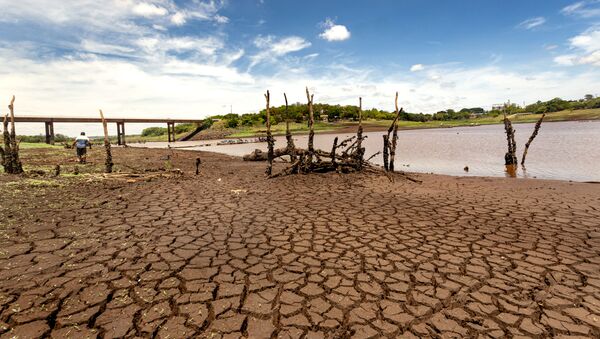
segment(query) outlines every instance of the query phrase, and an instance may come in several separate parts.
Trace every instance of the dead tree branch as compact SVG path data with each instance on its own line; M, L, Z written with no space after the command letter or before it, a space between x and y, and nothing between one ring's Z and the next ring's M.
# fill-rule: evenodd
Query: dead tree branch
M272 165L274 158L274 140L271 131L271 127L270 104L270 94L268 90L264 96L266 100L266 118L267 136L268 152L267 157L268 165L266 171L267 176L270 176L272 173Z
M398 133L399 118L401 113L403 112L403 108L398 109L398 92L396 92L395 101L395 114L396 114L392 123L388 129L387 134L383 136L384 145L383 146L383 153L384 169L387 171L394 171L394 165L396 149L397 145Z
M545 116L545 114L542 114L541 118L536 122L533 133L532 134L528 140L525 146L521 161L521 166L525 167L524 166L525 161L527 153L528 153L528 149L530 145L533 141L537 135L541 126L542 123Z
M105 173L112 173L113 165L114 165L112 160L111 147L110 141L108 135L108 130L107 123L104 117L102 110L99 110L101 119L102 120L104 135L104 144L106 157L105 158Z

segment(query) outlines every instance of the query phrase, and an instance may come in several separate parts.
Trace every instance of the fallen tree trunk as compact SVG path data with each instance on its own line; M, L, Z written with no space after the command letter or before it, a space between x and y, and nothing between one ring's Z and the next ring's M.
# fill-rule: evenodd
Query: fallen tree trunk
M545 114L542 114L541 118L537 121L535 125L534 130L532 133L525 146L521 161L521 166L525 167L524 166L525 161L527 153L528 153L528 149L538 133L542 123L545 116Z

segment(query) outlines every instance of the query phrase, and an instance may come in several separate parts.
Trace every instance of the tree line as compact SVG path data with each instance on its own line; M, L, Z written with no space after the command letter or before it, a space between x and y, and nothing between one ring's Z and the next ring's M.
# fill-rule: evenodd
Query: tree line
M574 110L600 108L600 98L589 94L583 98L576 100L564 100L560 98L555 98L544 102L540 101L523 107L515 104L507 104L500 108L486 110L480 107L464 108L457 111L453 109L442 110L432 114L400 112L400 120L417 122L462 120L474 117L495 117L505 113L509 114L522 113L533 113L537 114L555 112L565 110ZM333 105L316 102L313 106L315 120L334 122L339 120L358 121L358 106L352 105ZM226 128L248 127L265 125L266 117L266 110L264 109L256 113L215 115L206 119L205 128L210 127L214 120L221 120ZM308 105L301 103L295 103L287 106L270 107L271 123L276 124L287 120L300 123L307 121L308 113ZM363 120L393 120L395 116L394 112L374 108L362 111ZM166 128L156 127L146 128L142 133L143 136L151 136L166 135ZM189 132L196 127L191 124L180 124L175 126L177 133Z

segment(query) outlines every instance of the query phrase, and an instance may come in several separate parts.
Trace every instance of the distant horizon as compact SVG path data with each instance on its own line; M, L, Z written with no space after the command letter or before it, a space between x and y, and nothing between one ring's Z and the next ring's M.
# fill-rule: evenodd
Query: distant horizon
M383 0L377 2L315 1L304 2L261 0L238 2L219 0L184 1L180 0L75 1L27 0L16 2L0 0L3 10L0 14L0 112L4 113L10 95L16 95L16 113L26 115L41 115L50 112L67 116L94 115L100 107L109 115L124 117L165 117L165 111L173 118L198 118L231 112L252 113L264 107L263 92L271 90L273 106L283 105L283 91L291 102L305 102L304 86L309 86L317 102L345 105L355 104L362 95L364 108L392 109L394 92L399 91L400 104L408 111L426 113L465 107L488 107L511 100L520 105L541 100L579 98L587 94L600 95L600 0L556 0L540 1L494 0L486 1L468 0L457 2L427 0L418 2Z

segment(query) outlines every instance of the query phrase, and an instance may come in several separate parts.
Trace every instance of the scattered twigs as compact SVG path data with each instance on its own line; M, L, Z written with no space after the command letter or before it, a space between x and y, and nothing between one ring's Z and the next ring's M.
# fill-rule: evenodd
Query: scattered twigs
M267 157L268 165L266 171L266 173L269 177L272 173L272 165L274 158L274 140L271 131L270 103L270 94L268 90L264 96L266 100L266 118L267 136L268 152Z
M528 140L525 146L521 161L521 166L523 166L524 168L525 161L529 146L537 135L541 126L542 123L545 116L545 114L542 114L541 118L536 122L533 133L532 134Z
M15 96L13 96L8 107L10 114L10 133L8 127L9 122L8 119L8 115L5 115L3 122L3 128L4 148L0 147L0 154L2 161L2 163L5 173L12 174L18 174L23 173L23 168L19 156L19 142L17 141L15 129L14 106Z
M106 156L105 161L105 173L112 173L113 165L111 150L111 146L108 135L108 130L107 123L104 117L102 110L99 110L101 119L102 120L104 135L104 144Z
M286 105L286 134L287 144L285 148L269 150L269 154L265 156L264 152L257 150L250 154L244 156L244 160L255 161L260 160L268 160L267 175L271 178L293 174L337 171L341 173L354 172L373 167L368 162L372 157L365 161L362 142L367 136L363 136L362 121L362 99L359 100L360 106L359 128L356 135L341 141L336 137L329 152L314 148L314 97L306 86L306 95L308 103L308 122L309 132L307 149L296 148L289 127L289 117L287 111L288 103L286 94L284 93ZM289 159L289 166L275 174L272 170L272 162L278 158ZM270 112L268 92L265 96L267 100L267 133L270 134Z

